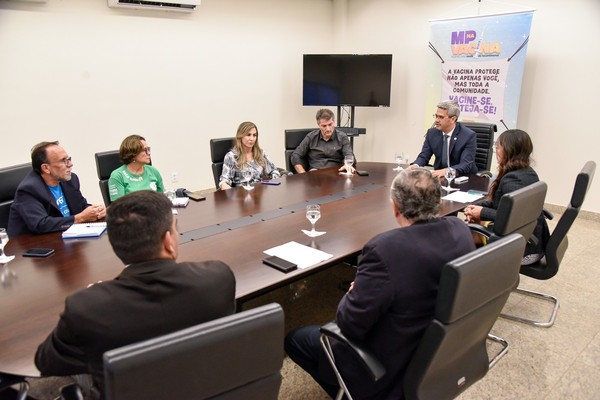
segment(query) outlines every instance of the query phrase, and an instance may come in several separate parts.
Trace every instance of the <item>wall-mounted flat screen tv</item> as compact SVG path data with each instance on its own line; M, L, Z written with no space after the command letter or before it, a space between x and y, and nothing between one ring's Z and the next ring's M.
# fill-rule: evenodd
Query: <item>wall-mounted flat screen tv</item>
M372 107L390 107L392 58L392 54L371 54L367 55L345 54L305 54L303 58L303 106L349 106Z

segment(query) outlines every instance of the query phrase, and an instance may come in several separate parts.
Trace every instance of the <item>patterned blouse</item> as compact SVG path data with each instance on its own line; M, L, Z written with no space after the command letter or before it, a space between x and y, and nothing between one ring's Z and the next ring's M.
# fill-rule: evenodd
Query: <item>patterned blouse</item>
M237 162L237 154L231 149L225 156L222 173L219 181L219 185L224 182L233 187L243 182L242 171L238 169ZM280 177L280 173L272 162L268 159L267 154L263 151L263 156L266 166L264 169L254 160L245 164L245 168L252 170L252 181L259 181L262 179L269 178L274 179Z

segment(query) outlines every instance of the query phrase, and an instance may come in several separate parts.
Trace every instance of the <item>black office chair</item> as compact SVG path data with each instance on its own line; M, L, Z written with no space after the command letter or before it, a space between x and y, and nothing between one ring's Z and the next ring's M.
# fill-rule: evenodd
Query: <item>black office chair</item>
M235 143L235 138L233 137L226 138L210 139L210 150L211 154L212 170L216 189L219 189L219 181L222 171L224 158L228 151L232 149Z
M531 238L539 217L542 215L543 207L547 190L547 186L545 182L539 181L512 192L503 195L500 201L496 214L496 218L491 230L478 224L469 224L469 228L474 232L487 238L488 242L492 242L502 237L512 233L519 233L526 238Z
M489 333L518 280L520 263L526 242L520 234L512 234L446 264L442 271L434 316L413 354L403 377L404 393L407 399L453 399L486 374L508 350L508 343ZM347 345L353 352L359 362L357 367L365 368L374 382L384 376L385 372L381 364L364 344L353 342L344 337L335 323L329 323L321 328L321 342L341 386L336 399L341 399L344 395L351 400L352 396L337 369L330 344L331 338ZM490 360L485 342L489 339L503 342L504 349Z
M568 246L568 239L567 234L578 214L581 208L587 192L593 179L596 167L595 161L588 161L584 166L576 179L571 199L563 214L552 233L544 249L545 256L540 260L534 264L521 266L520 273L538 280L546 280L554 277L557 273L561 262ZM540 327L549 327L554 324L559 307L559 299L554 296L521 288L517 288L515 291L523 295L532 297L553 303L553 308L550 317L547 321L538 321L506 314L501 315L505 318Z
M291 156L293 152L298 146L306 136L309 133L315 130L315 128L306 128L304 129L287 129L284 131L285 135L285 158L287 171L294 173L296 173L295 169L291 162ZM306 160L302 160L303 167L307 171L310 169Z
M162 336L108 351L104 355L105 400L127 400L142 399L146 400L183 399L239 400L244 399L277 399L281 381L280 371L283 361L284 314L280 305L272 303ZM77 398L71 394L69 398L67 392L73 392L73 385L62 389L62 397L69 400Z
M109 206L111 202L108 188L108 181L112 172L113 171L123 165L118 150L113 150L97 153L95 153L95 158L100 189L104 202L105 206Z
M477 137L476 139L477 143L475 158L475 163L478 169L478 175L491 177L491 172L490 172L493 155L494 135L497 130L497 125L492 123L470 122L461 122L462 125L469 128L475 132Z
M0 227L6 228L8 224L10 209L13 202L17 187L27 174L32 171L31 163L25 163L0 169Z

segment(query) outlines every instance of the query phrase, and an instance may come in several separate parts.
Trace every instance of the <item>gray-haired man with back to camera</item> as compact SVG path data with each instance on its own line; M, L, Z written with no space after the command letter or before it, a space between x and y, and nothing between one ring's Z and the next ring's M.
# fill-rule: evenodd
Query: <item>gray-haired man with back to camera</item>
M116 200L107 210L107 228L108 238L115 253L126 266L115 279L97 283L68 296L56 328L38 348L34 361L42 375L66 375L91 374L97 389L103 392L103 352L129 344L172 332L234 313L235 307L235 278L228 266L220 261L186 262L177 263L179 233L171 209L172 203L164 194L148 190L132 192Z
M429 322L433 319L439 283L443 266L448 262L475 249L470 231L464 222L455 217L438 217L441 193L440 182L427 169L405 169L395 177L390 190L391 215L400 227L375 236L364 246L354 282L337 307L336 320L343 334L348 338L366 343L386 370L386 375L375 384L357 363L351 352L340 343L334 342L333 347L337 366L355 399L398 399L403 397L403 377L407 365ZM285 349L290 358L305 370L334 398L339 386L320 344L319 326L309 326L296 329L288 334L285 341Z

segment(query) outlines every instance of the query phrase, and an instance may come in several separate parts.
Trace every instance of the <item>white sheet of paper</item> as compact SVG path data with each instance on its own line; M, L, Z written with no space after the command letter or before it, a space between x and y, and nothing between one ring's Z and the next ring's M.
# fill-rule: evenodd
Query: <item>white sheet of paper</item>
M293 241L265 250L264 253L271 256L277 256L288 261L295 263L299 269L303 269L319 263L333 257L333 255L311 247L303 245Z
M471 203L485 196L479 193L466 192L460 191L456 191L449 194L441 198L441 199L463 203Z

